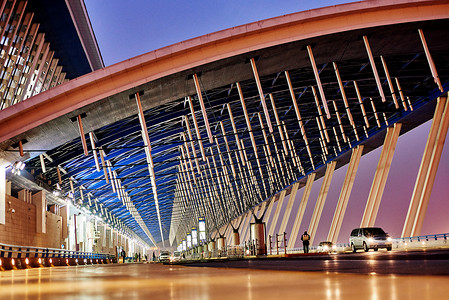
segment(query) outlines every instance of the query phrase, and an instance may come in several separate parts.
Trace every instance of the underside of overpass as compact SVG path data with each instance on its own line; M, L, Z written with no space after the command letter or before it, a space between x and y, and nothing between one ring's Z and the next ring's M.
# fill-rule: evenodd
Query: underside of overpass
M382 145L387 128L398 122L402 123L401 135L432 118L437 97L448 91L449 67L448 18L423 19L345 30L303 38L223 57L152 80L132 83L116 92L112 85L108 95L89 104L82 105L24 131L2 139L0 146L4 156L12 163L17 160L26 161L25 175L7 174L15 193L24 188L34 191L44 188L56 192L48 197L57 203L65 199L98 215L114 227L133 231L150 246L168 240L177 245L193 227L198 226L198 218L205 217L207 232L211 232L286 189L287 193L294 182L305 184L307 174L314 172L317 179L324 175L326 163L336 160L338 168L348 163L353 147L364 145L364 154ZM399 3L395 7L358 4L361 12L368 13L374 11L386 16L389 10L439 6L448 8L448 1L418 1L414 4ZM294 22L300 24L325 19L338 19L342 13L336 10L331 14ZM95 72L73 81L75 85L88 81L94 85L102 80ZM99 71L114 75L119 64ZM70 96L72 89L61 86L57 92ZM276 33L279 27L262 27L260 31ZM19 141L23 144L24 156L19 156ZM149 144L143 131L143 118L148 134ZM128 73L140 72L137 67L126 69ZM235 35L229 43L245 37ZM143 114L139 116L139 105L143 106ZM357 18L359 14L354 13L347 18ZM80 127L85 132L80 139Z

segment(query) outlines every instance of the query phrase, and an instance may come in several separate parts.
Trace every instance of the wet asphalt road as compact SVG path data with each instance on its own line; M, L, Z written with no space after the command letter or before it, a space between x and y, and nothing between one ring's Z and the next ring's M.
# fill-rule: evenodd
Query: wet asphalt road
M260 258L236 260L213 261L202 263L193 263L185 264L185 266L198 267L241 268L245 268L265 270L275 270L294 271L317 272L342 273L365 274L418 275L449 275L449 249L442 250L393 251L363 252L322 255L304 255L292 258Z

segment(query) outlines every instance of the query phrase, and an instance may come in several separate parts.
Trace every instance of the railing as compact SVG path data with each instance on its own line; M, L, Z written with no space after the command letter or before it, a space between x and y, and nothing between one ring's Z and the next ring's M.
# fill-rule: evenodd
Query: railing
M62 265L71 266L90 264L106 264L114 262L116 256L109 254L104 254L87 252L75 251L64 249L47 248L28 246L18 246L14 245L0 244L0 271L15 269L38 267L49 267Z
M206 251L199 253L192 253L185 256L189 259L207 259L236 258L251 257L255 255L255 244L245 242L245 245L229 246L220 250L216 249L212 251ZM420 247L449 247L448 237L449 239L449 233L445 233L443 234L436 234L392 239L393 248L398 249L402 249ZM268 240L267 251L267 256L283 255L303 253L303 247L293 248L287 248L281 247L287 243L284 235L277 235L282 238L276 243L271 243L271 239ZM351 245L348 243L338 243L329 251L324 252L346 252L351 251ZM322 251L318 246L309 246L309 252L312 253Z
M75 251L64 249L48 248L44 248L29 246L20 246L12 245L0 244L0 257L3 258L67 258L90 259L112 259L116 256L109 254L105 254L86 252Z
M394 241L399 242L411 242L415 241L419 242L425 240L425 241L434 240L441 240L439 239L447 240L448 236L449 238L449 233L445 233L443 234L439 234L427 235L411 237L406 237L393 239Z

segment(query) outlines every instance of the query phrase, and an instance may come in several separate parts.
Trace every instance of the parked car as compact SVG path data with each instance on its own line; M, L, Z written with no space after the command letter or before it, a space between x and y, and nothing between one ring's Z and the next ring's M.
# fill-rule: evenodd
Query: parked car
M336 247L332 242L328 241L324 241L320 242L317 248L317 252L324 253L334 252L336 248Z
M161 251L159 257L159 261L162 262L168 262L170 261L170 257L171 255L170 251Z
M181 252L177 251L174 251L173 255L170 258L170 262L179 262L181 259Z
M352 231L349 239L349 243L354 254L358 249L363 249L366 253L372 248L375 252L380 248L386 248L389 252L392 248L392 240L390 236L382 229L378 227L366 227L362 228L357 228Z

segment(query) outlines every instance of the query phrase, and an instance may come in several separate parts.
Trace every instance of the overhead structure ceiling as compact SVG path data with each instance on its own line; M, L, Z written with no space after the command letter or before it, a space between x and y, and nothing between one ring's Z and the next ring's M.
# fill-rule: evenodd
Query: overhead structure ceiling
M326 163L337 159L339 168L348 161L352 148L364 143L366 153L382 144L386 128L397 122L403 123L401 135L431 118L436 98L442 93L433 78L418 30L422 29L443 88L447 93L449 77L449 19L400 24L349 31L296 41L238 55L203 65L138 86L100 101L84 110L86 120L93 117L105 126L92 130L95 149L87 133L88 156L84 154L82 142L79 137L59 146L28 150L35 153L45 150L46 173L42 172L41 158L37 156L27 161L26 170L67 197L73 197L76 204L101 214L113 224L121 224L130 228L150 245L167 239L179 243L197 222L199 217L205 217L209 233L242 214L313 172L322 176ZM148 161L135 93L144 104L152 100L153 106L143 112L151 144L152 163ZM382 99L363 38L368 40L384 95ZM117 107L117 120L102 118L102 110L106 107ZM321 84L317 82L309 53L311 49ZM202 114L200 95L203 101L207 118ZM127 117L120 119L120 110L127 110ZM150 174L153 169L155 176L156 190ZM99 161L100 169L96 168L94 154ZM58 167L63 184L58 184ZM261 85L262 98L257 85L259 77ZM78 131L75 117L72 128ZM100 154L104 155L104 171ZM121 107L116 103L128 103Z

